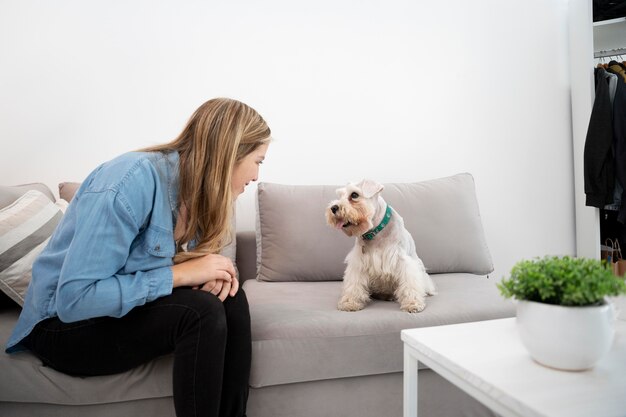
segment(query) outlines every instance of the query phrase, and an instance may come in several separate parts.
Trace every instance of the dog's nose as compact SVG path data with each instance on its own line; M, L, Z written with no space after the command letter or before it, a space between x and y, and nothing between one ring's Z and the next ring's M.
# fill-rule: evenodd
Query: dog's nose
M339 208L339 206L337 205L333 205L331 208L332 213L335 214Z

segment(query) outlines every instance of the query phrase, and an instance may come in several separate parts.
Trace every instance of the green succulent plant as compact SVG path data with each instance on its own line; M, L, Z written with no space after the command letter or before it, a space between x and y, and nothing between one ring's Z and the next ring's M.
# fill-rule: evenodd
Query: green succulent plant
M550 256L520 261L514 265L508 278L504 278L497 285L503 297L566 306L587 306L601 303L606 296L617 296L626 293L626 284L624 279L615 276L604 261L594 259Z

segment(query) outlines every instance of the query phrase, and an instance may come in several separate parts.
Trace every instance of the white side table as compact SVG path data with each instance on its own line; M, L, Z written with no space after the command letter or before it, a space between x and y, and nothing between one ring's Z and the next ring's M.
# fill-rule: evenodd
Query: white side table
M522 417L626 417L626 321L616 321L616 335L611 351L591 370L576 372L559 371L545 367L533 361L522 344L517 332L514 318L405 330L400 333L404 343L404 417L417 417L418 362L422 363L500 415Z

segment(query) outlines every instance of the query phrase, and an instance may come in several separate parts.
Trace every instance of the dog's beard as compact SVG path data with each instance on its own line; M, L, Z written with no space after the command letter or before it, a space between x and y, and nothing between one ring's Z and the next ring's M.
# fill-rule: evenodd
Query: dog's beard
M343 207L340 206L338 210L333 214L329 207L326 213L327 222L330 226L343 232L350 237L364 234L373 227L369 214L365 208L361 207L347 210Z

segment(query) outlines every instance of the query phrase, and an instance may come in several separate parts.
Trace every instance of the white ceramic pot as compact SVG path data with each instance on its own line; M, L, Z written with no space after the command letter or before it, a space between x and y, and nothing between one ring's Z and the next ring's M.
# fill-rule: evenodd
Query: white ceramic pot
M528 301L517 301L517 325L522 341L533 359L542 364L554 368L573 371L583 370L591 368L610 350L614 336L614 313L610 304L606 303L597 306L567 307Z

